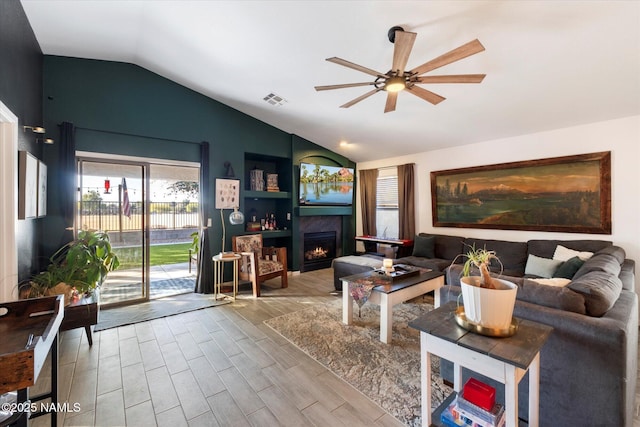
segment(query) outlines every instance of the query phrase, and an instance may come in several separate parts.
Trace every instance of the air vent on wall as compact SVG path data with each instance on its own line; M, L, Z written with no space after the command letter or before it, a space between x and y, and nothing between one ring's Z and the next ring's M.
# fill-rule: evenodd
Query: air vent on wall
M275 106L280 106L284 105L287 101L287 100L277 94L271 93L266 96L262 99L268 103Z

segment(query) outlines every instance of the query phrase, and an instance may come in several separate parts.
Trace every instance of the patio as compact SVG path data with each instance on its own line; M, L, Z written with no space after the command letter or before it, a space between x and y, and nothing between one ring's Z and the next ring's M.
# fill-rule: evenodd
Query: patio
M150 267L150 298L153 299L174 295L193 292L195 286L196 272L195 265L192 264L191 272L189 272L189 264L185 262L183 263L171 264L155 266ZM111 272L101 287L101 305L124 301L141 296L141 273L139 269L133 270L116 270Z

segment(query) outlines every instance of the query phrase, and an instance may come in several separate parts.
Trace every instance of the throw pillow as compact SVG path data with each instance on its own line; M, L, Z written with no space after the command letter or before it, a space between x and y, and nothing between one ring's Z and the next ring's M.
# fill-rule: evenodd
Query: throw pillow
M544 285L556 287L564 287L569 284L572 280L565 278L555 277L553 278L532 279L528 279L534 281L537 283Z
M414 243L412 256L418 257L431 258L435 258L435 236L431 236L427 237L418 235L416 235L414 239Z
M525 269L525 275L531 275L546 278L551 278L559 266L563 262L558 260L544 258L529 254L528 257Z
M577 271L583 265L585 261L576 256L564 262L560 265L553 275L553 277L557 278L561 278L572 279Z
M566 261L576 256L584 261L585 261L593 256L593 252L582 252L573 250L565 247L561 245L557 245L553 258L555 260Z

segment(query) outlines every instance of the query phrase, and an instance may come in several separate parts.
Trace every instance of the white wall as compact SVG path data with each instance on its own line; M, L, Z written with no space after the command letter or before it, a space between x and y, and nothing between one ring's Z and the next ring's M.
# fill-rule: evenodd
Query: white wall
M18 296L17 287L18 270L16 242L18 169L17 165L18 151L18 119L0 100L0 185L3 189L0 195L0 240L0 302L16 300Z
M634 259L640 266L640 115L625 118L480 143L376 161L357 163L358 170L377 168L408 163L416 163L416 210L416 231L491 239L522 241L533 239L595 239L610 240L625 249L628 258ZM432 227L430 179L430 171L492 164L589 153L611 150L612 156L612 235L594 234L556 233L527 231ZM360 209L360 194L357 199L356 233L362 234L362 227ZM640 285L636 278L636 289Z

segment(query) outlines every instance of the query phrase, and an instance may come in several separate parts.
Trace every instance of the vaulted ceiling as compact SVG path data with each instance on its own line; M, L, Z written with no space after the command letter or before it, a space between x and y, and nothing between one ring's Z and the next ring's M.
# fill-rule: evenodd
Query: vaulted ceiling
M374 160L640 114L640 1L224 1L20 0L44 54L119 61L136 64L277 127L310 140L357 161ZM422 86L447 99L435 106L404 91L399 94L396 111L384 114L386 93L380 92L346 109L338 107L371 89L363 87L317 92L313 86L372 81L371 76L324 60L336 56L384 73L391 68L394 45L387 39L387 31L396 24L417 35L407 66L412 68L477 38L487 50L433 71L426 75L484 73L488 75L481 84L431 84ZM287 100L279 107L263 100L271 92ZM349 147L339 147L339 141L348 141Z

